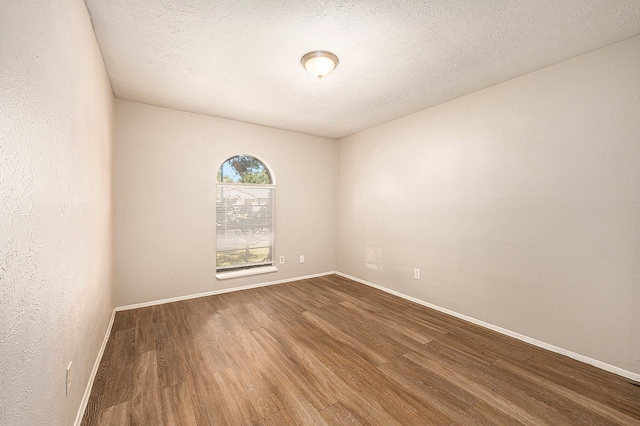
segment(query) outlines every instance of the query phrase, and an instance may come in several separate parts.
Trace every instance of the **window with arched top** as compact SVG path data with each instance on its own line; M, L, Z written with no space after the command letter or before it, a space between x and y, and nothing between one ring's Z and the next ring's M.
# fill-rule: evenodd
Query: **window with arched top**
M274 203L275 181L269 167L261 160L251 155L238 155L225 160L218 171L216 194L216 271L219 278L263 272L273 271L274 219Z

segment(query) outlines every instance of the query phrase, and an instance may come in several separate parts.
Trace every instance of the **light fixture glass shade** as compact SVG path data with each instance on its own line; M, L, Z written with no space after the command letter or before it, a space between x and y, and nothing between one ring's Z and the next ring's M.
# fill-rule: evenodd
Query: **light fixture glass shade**
M304 55L301 60L301 63L308 72L320 79L330 74L338 65L339 61L336 55L327 51L313 51Z

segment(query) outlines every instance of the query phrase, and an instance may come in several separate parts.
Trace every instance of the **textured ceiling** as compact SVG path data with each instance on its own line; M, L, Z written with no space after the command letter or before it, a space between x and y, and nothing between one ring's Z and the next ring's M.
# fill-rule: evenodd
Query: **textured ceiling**
M640 33L640 0L425 0L419 1L227 0L86 0L115 95L119 98L322 136L338 138L495 84ZM300 58L310 50L330 50L339 56L340 64L333 74L322 80L315 79L301 67Z

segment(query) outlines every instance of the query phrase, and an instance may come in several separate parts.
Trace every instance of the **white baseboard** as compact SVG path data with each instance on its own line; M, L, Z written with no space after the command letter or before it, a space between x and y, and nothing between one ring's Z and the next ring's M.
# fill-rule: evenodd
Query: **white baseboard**
M121 311L208 296L279 284L306 279L335 274L383 291L413 302L464 320L539 347L574 359L640 383L640 374L629 371L577 353L565 349L480 320L401 293L356 277L336 271L331 271L322 273L289 278L281 280L254 284L171 298L117 307L114 310L101 348L97 358L74 425L79 426L88 402L90 393L113 323L116 311Z
M430 303L364 280L337 271L336 274L349 279L375 288L416 303L461 319L528 343L559 354L567 356L574 359L629 379L635 382L640 382L640 374L629 371L623 369L583 355L547 343L509 330L445 308Z
M281 280L260 283L238 287L229 288L194 294L146 302L116 307L115 311L122 311L157 305L203 297L232 292L267 286L281 284L306 279L329 275L336 274L336 270L327 272L303 276L289 278Z
M85 411L87 406L94 381L102 359L111 331L114 322L116 310L114 308L101 346L88 381L74 424L74 426L80 426Z

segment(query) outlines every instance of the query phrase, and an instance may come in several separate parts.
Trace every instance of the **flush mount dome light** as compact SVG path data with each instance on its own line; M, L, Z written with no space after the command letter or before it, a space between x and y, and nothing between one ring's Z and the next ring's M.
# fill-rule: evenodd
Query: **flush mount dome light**
M333 53L326 51L313 51L304 55L301 59L301 63L307 71L319 79L327 76L336 68L339 62L338 57Z

